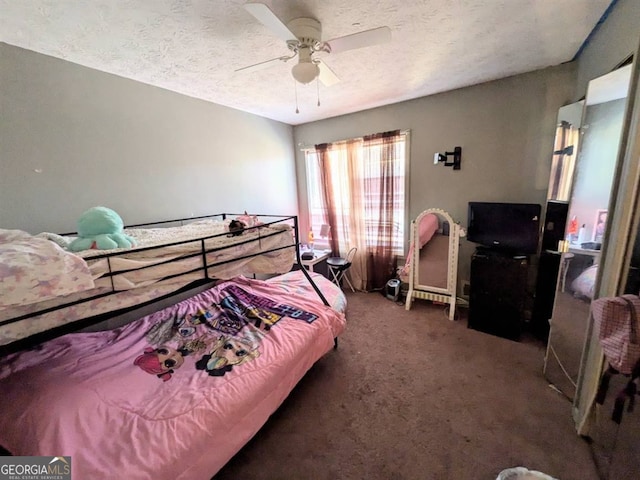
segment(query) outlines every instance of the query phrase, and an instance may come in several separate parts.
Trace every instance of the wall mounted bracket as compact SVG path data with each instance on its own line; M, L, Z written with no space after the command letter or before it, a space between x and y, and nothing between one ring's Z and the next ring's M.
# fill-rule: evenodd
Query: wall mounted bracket
M452 166L454 170L461 170L461 147L457 146L452 152L445 152L444 154L436 152L434 155L434 163L436 166L439 162L443 162L445 166ZM447 162L447 158L451 156L453 157L453 162Z

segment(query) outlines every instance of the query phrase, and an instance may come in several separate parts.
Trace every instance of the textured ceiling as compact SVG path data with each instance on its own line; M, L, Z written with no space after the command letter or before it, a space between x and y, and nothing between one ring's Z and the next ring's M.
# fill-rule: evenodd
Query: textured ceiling
M329 88L315 82L297 86L298 115L296 111L296 90L290 71L295 61L277 63L268 69L251 72L233 72L242 67L288 54L287 45L243 8L244 0L0 0L0 41L103 71L294 125L415 98L571 61L612 0L292 0L264 1L283 22L302 16L317 18L322 24L322 39L326 40L381 26L389 26L393 40L384 44L324 56L323 60L342 80Z

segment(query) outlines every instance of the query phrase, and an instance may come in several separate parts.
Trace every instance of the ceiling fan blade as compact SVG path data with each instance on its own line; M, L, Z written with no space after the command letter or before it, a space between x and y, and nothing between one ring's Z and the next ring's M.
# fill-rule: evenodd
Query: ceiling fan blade
M391 40L391 32L390 28L385 26L386 27L380 27L333 39L326 42L325 43L329 45L332 53L337 53L348 50L360 48L387 42Z
M325 86L329 87L341 81L340 80L330 67L325 63L319 60L316 61L319 68L319 79Z
M283 56L275 58L240 68L235 70L235 72L248 72L262 70L270 67L274 65L279 61L285 62L289 60L295 56L295 55L291 56Z
M243 7L260 22L274 33L278 37L286 41L292 40L297 41L296 37L289 29L273 12L267 5L260 3L246 3Z

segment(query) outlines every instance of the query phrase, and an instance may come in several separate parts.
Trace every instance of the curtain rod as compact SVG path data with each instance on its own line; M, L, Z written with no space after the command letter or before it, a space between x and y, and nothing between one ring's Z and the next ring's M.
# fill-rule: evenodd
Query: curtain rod
M308 151L314 150L315 149L315 145L306 145L300 142L298 145L299 150L306 153ZM349 139L335 140L332 142L326 142L329 143L334 143L343 142L348 140L352 140L362 138L364 138L364 136L359 136L361 137L356 137ZM410 133L410 129L403 129L405 130L400 130L400 133L405 135Z

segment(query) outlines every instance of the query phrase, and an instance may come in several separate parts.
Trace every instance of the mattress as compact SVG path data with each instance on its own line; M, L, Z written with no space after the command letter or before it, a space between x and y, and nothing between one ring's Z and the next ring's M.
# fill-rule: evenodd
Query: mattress
M0 417L0 444L14 455L44 455L71 456L74 479L210 479L264 424L310 367L333 347L334 339L344 331L346 301L338 287L315 273L312 277L333 306L325 306L301 271L297 271L266 281L238 277L118 329L100 332L68 334L32 350L13 354L0 360L0 383L4 404Z
M206 251L207 274L209 278L229 279L239 275L277 273L284 273L290 270L294 262L293 231L290 224L273 224L245 231L241 235L233 236L227 232L228 221L203 220L179 227L144 229L124 229L126 233L136 241L136 247L129 249L103 250L87 250L76 253L87 261L97 287L103 286L121 290L143 287L169 276L203 268L203 251ZM108 276L115 271L116 275Z
M95 288L78 293L41 302L3 309L0 309L0 346L6 345L77 321L132 307L149 302L174 292L185 286L186 283L202 278L202 273L193 273L182 277L160 281L144 287L113 293L109 287ZM74 301L81 301L66 307L60 306ZM95 296L96 298L86 301L81 300ZM47 313L36 314L43 310ZM21 320L13 320L24 316Z

